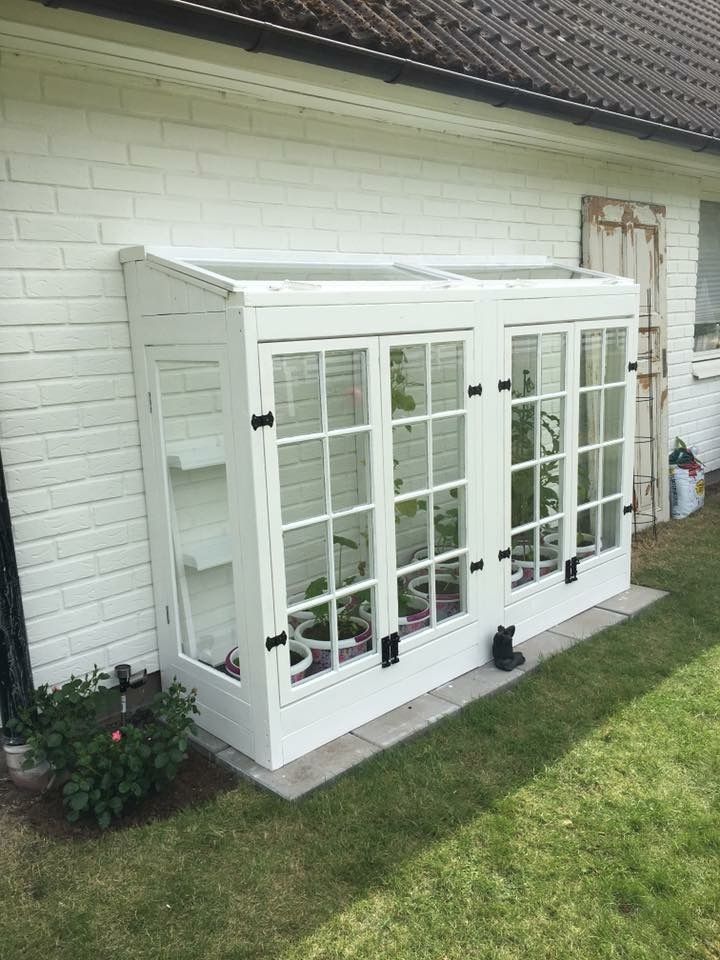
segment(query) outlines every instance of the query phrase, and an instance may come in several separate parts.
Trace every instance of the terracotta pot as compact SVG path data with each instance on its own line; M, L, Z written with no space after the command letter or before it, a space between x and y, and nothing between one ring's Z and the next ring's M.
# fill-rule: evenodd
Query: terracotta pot
M13 744L6 742L3 745L9 776L16 787L35 792L40 792L44 790L50 785L52 778L52 772L50 766L46 761L30 766L25 766L25 762L30 752L30 746L26 744Z

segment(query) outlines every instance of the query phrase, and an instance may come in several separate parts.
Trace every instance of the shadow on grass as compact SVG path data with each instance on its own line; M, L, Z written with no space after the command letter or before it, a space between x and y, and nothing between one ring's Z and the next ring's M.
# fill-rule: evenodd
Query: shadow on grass
M185 813L169 823L150 826L77 853L83 861L72 870L75 884L90 870L117 868L123 892L123 937L141 940L149 924L159 924L168 953L120 953L116 956L150 956L276 959L320 925L383 882L402 863L482 814L554 762L630 701L646 693L720 639L720 598L709 586L719 568L720 501L714 501L701 516L663 531L657 545L639 547L638 581L674 592L642 615L541 664L538 671L507 693L474 703L421 738L379 756L332 785L292 805L243 785L204 808ZM69 945L95 936L100 918L91 905L75 911ZM164 920L163 908L178 905L182 914ZM47 896L58 896L58 884L50 883Z

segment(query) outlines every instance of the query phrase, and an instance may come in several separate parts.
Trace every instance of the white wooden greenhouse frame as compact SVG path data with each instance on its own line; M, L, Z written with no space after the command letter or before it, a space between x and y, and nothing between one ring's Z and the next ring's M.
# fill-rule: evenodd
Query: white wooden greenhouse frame
M136 374L163 683L175 676L199 691L200 725L269 769L276 768L488 660L497 624L515 624L518 643L629 587L638 289L631 281L528 257L505 261L463 257L404 258L136 247L122 251Z

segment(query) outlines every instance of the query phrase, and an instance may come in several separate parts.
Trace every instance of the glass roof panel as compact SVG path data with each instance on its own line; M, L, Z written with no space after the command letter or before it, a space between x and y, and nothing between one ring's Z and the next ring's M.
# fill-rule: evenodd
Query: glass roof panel
M239 282L262 282L267 283L288 281L297 282L351 282L404 281L421 278L426 280L435 278L388 264L296 263L279 261L275 263L242 261L230 262L186 261L193 265Z
M510 266L469 264L465 265L459 264L435 264L430 260L423 264L432 269L481 281L545 280L594 279L590 274L578 272L572 268L559 265L549 264L533 266L529 265Z

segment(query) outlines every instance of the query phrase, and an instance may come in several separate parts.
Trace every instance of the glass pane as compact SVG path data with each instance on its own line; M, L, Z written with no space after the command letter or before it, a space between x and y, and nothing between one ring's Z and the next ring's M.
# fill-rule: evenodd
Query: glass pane
M396 347L390 350L390 372L392 419L399 419L404 417L425 415L428 411L427 398L426 349L423 344L414 346Z
M436 620L439 623L466 611L465 564L460 565L437 565L434 575Z
M439 419L432 422L433 458L433 485L437 485L463 479L465 471L464 458L464 429L465 425L464 416Z
M275 412L278 439L321 432L322 428L320 392L319 354L315 353L280 355L274 357L273 364L275 407Z
M369 434L363 433L335 436L329 439L330 482L332 508L335 512L370 503L371 495Z
M580 506L586 503L593 502L599 498L599 451L594 449L578 454L578 474L577 489L578 505Z
M427 559L429 550L428 529L428 502L426 498L412 498L395 503L395 526L397 561L398 566L405 566L417 561Z
M401 577L397 582L398 616L398 632L401 638L428 628L431 624L431 613L427 596L421 596L416 592L412 592L405 579Z
M288 531L283 534L285 570L288 606L301 604L302 602L328 593L328 576L327 523L319 523Z
M434 497L434 536L435 556L464 546L465 526L465 487L435 492Z
M536 459L536 445L535 438L537 403L523 403L511 406L511 426L512 434L511 447L512 463L517 464Z
M393 427L394 486L396 495L408 493L428 487L427 430L427 422L410 424Z
M623 435L625 392L625 387L614 387L605 389L604 428L604 440L612 440L621 438Z
M559 392L565 390L565 349L566 335L561 333L550 333L542 335L541 358L542 375L541 384L541 392L545 394Z
M603 332L599 330L586 330L581 333L580 369L580 386L600 385L602 381L602 354Z
M511 581L514 588L523 586L536 580L537 574L535 563L536 543L538 539L538 532L536 528L513 536L511 543L511 560L512 564ZM519 575L517 570L522 571Z
M600 548L602 552L617 547L620 542L620 526L622 514L621 509L621 500L617 499L612 501L602 504L602 532Z
M580 447L600 443L600 421L601 391L591 391L580 394L579 403L579 424L578 439Z
M538 381L537 373L538 359L538 338L535 334L512 337L512 359L511 382L513 398L532 396L536 395L536 389Z
M535 467L530 467L514 471L511 476L511 511L513 528L527 524L535 520Z
M173 548L178 565L182 565L187 591L178 591L180 604L180 642L183 654L229 674L236 680L241 679L236 621L226 467L224 462L223 417L223 399L219 363L215 361L183 361L158 361L160 404L168 483L172 496Z
M603 448L603 496L607 497L621 492L622 482L622 459L623 445L619 444Z
M540 456L551 456L563 451L564 443L564 398L549 399L540 401L540 419L541 423L540 440Z
M287 647L288 655L287 667L290 675L290 681L292 685L300 683L315 672L314 666L313 653L306 641L296 634L296 628L298 624L312 619L312 612L308 611L300 620L291 615L288 619L287 633L289 638Z
M372 560L372 512L366 512L333 519L333 540L335 563L335 577L336 589L373 577Z
M303 442L279 446L278 451L282 522L286 524L326 514L323 450L322 439Z
M461 409L464 405L464 366L463 359L464 343L450 342L448 343L436 343L431 346L432 409L432 413Z
M597 523L598 508L594 507L577 512L577 554L579 562L596 553Z
M333 661L332 654L333 645L332 630L332 611L334 604L330 603L324 603L314 607L309 607L304 617L296 626L294 632L294 638L298 645L295 650L306 660L307 656L306 651L310 653L311 663L304 669L302 680L331 670ZM292 680L292 664L291 666L291 682Z
M605 383L624 382L626 374L626 348L627 334L625 329L610 329L605 331Z
M563 511L562 480L562 472L564 461L552 460L539 465L539 515L541 519Z
M538 564L538 572L540 578L556 572L561 569L562 559L562 520L558 520L551 523L545 524L540 527L540 546Z
M374 631L375 590L369 587L361 596L338 600L337 609L337 626L339 661L341 667L370 652L375 648Z
M325 356L328 429L333 430L368 424L366 361L366 352L363 350L330 351Z

